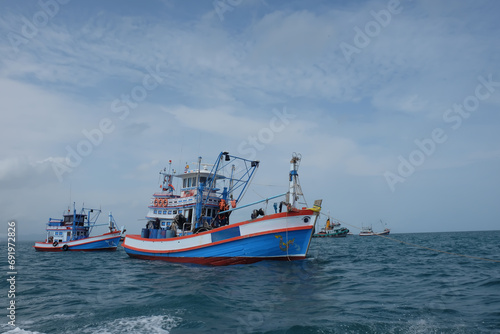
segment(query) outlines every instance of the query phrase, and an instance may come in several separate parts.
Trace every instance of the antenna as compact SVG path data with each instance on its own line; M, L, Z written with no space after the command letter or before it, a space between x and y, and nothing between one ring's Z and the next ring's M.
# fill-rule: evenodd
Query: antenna
M69 202L70 202L68 206L68 211L70 207L72 202L72 193L71 182L70 180L69 191Z

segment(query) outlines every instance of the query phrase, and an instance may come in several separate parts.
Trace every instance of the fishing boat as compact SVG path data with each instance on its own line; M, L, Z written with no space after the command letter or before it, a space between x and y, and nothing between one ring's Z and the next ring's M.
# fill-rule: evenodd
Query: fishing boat
M301 159L300 154L293 154L290 164L288 192L241 206L242 199L258 168L259 162L231 155L227 152L221 152L213 165L202 164L202 157L198 158L197 168L190 169L188 164L183 173L175 176L179 178L182 186L176 195L172 182L174 174L169 160L169 171L165 168L161 173L160 191L153 194L148 207L147 222L140 235L127 235L122 245L129 256L134 258L211 265L227 265L252 263L263 260L297 260L306 258L316 221L321 209L321 200L317 200L312 208L298 207L305 202L298 202L303 197L298 178L298 170ZM230 217L235 211L265 202L267 207L250 210L249 220L240 219L234 222ZM269 200L284 198L273 203L273 209L268 210Z
M359 234L361 236L367 236L384 235L388 235L390 234L390 230L389 228L385 228L382 232L374 232L371 225L367 227L362 227L362 228Z
M325 237L345 237L349 234L349 229L343 227L342 228L340 223L335 221L333 222L332 223L329 216L326 222L325 228L322 228L320 232L313 234L313 237L317 238L320 237L320 238Z
M36 242L34 247L36 251L56 252L61 251L112 251L116 250L122 235L125 231L123 227L119 230L111 213L109 213L109 224L96 224L98 218L101 212L101 209L90 209L82 208L78 214L76 211L74 202L73 205L73 213L69 210L63 215L63 219L57 219L49 218L46 229L47 237L44 242ZM99 235L91 236L92 229L97 226L108 225L109 232Z

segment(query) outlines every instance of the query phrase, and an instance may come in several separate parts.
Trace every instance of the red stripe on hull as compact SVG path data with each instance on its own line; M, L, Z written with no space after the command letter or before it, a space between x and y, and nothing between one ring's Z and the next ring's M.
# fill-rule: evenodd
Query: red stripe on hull
M72 249L70 248L66 251L72 251L77 252L75 251L84 252L103 251L116 251L117 247L109 248L108 246L107 248L89 249ZM66 252L62 250L62 246L61 248L52 247L54 248L48 248L32 246L34 247L36 251L55 252Z

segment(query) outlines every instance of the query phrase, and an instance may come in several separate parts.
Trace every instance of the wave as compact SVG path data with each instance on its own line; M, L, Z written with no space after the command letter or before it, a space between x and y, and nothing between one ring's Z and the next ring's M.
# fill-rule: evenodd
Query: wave
M99 324L96 326L91 325L83 329L82 333L118 334L125 334L129 333L138 334L169 334L171 329L175 327L183 320L179 317L167 315L156 315L154 316L144 316L129 318L121 318Z
M33 331L29 331L22 329L18 327L16 327L14 328L2 333L9 334L44 334L39 332ZM9 326L7 327L12 328L12 326ZM7 330L7 329L8 328L4 329Z

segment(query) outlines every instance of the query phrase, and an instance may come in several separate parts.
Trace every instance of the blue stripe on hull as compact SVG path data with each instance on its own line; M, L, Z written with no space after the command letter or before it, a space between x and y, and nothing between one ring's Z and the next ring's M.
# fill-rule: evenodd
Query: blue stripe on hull
M268 258L271 259L288 258L286 257L301 258L305 257L312 233L312 229L274 233L252 237L245 238L216 245L208 245L205 247L193 250L167 253L156 253L145 251L139 251L125 248L126 253L132 257L136 257L169 261L182 262L192 262L209 263L209 261L182 261L181 258L195 258L200 259L217 258L221 258L225 259L239 257L247 259L256 259L252 262Z
M74 245L68 244L69 247L68 250L93 250L111 248L115 248L118 246L120 239L120 235L115 238L104 240L103 240L87 243L80 245Z

